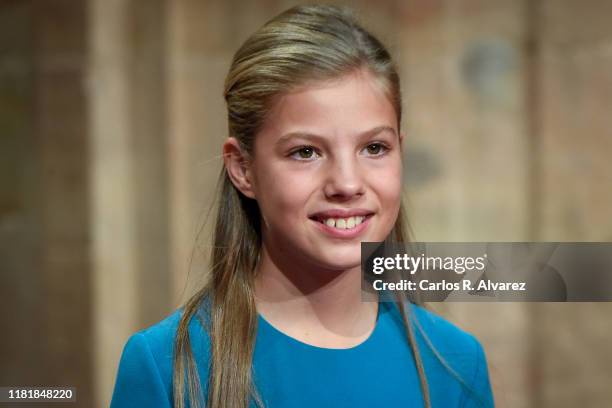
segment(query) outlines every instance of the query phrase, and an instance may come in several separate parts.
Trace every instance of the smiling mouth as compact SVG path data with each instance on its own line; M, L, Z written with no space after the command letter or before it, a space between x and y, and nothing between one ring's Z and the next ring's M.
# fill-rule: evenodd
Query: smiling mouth
M366 219L370 218L374 214L370 214L366 215L363 215L347 217L340 218L336 217L316 217L310 218L313 220L329 227L341 230L347 230L352 229L363 223Z

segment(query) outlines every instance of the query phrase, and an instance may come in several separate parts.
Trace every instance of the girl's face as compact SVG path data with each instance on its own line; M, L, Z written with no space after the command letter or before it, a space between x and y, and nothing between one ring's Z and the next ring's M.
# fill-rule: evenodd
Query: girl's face
M285 95L276 101L265 123L255 138L253 156L248 168L248 176L251 182L251 196L257 200L262 214L262 236L266 249L289 262L306 262L316 267L334 270L343 270L360 265L360 241L383 241L393 228L400 206L402 180L401 143L395 110L380 86L370 74L363 71L330 82L316 83Z

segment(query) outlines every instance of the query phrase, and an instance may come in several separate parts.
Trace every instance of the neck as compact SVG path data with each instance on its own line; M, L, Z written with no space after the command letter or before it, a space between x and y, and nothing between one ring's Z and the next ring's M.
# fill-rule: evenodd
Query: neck
M255 280L255 293L258 312L274 325L294 337L299 337L301 333L317 333L319 337L331 339L336 338L336 342L344 340L349 344L353 341L363 340L372 331L375 324L378 304L376 295L368 294L361 291L361 271L359 265L348 269L340 270L325 269L306 262L298 262L294 259L284 260L272 252L264 244Z

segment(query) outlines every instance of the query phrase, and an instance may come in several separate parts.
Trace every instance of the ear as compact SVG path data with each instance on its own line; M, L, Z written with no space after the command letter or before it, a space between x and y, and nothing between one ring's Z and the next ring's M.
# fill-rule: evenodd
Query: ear
M230 137L223 143L223 154L224 164L229 177L232 182L237 189L246 196L254 199L255 197L252 180L252 174L249 167L250 165L247 154L242 151L236 138Z
M401 132L399 133L399 137L400 151L403 151L403 144L405 137L405 133Z

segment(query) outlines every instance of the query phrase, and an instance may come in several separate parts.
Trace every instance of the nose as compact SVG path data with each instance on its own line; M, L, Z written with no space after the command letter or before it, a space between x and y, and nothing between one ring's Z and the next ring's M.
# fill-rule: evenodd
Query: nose
M328 199L342 200L345 201L357 196L363 195L365 190L363 175L356 158L352 158L344 156L333 160L328 168L326 180L324 188L324 193Z

